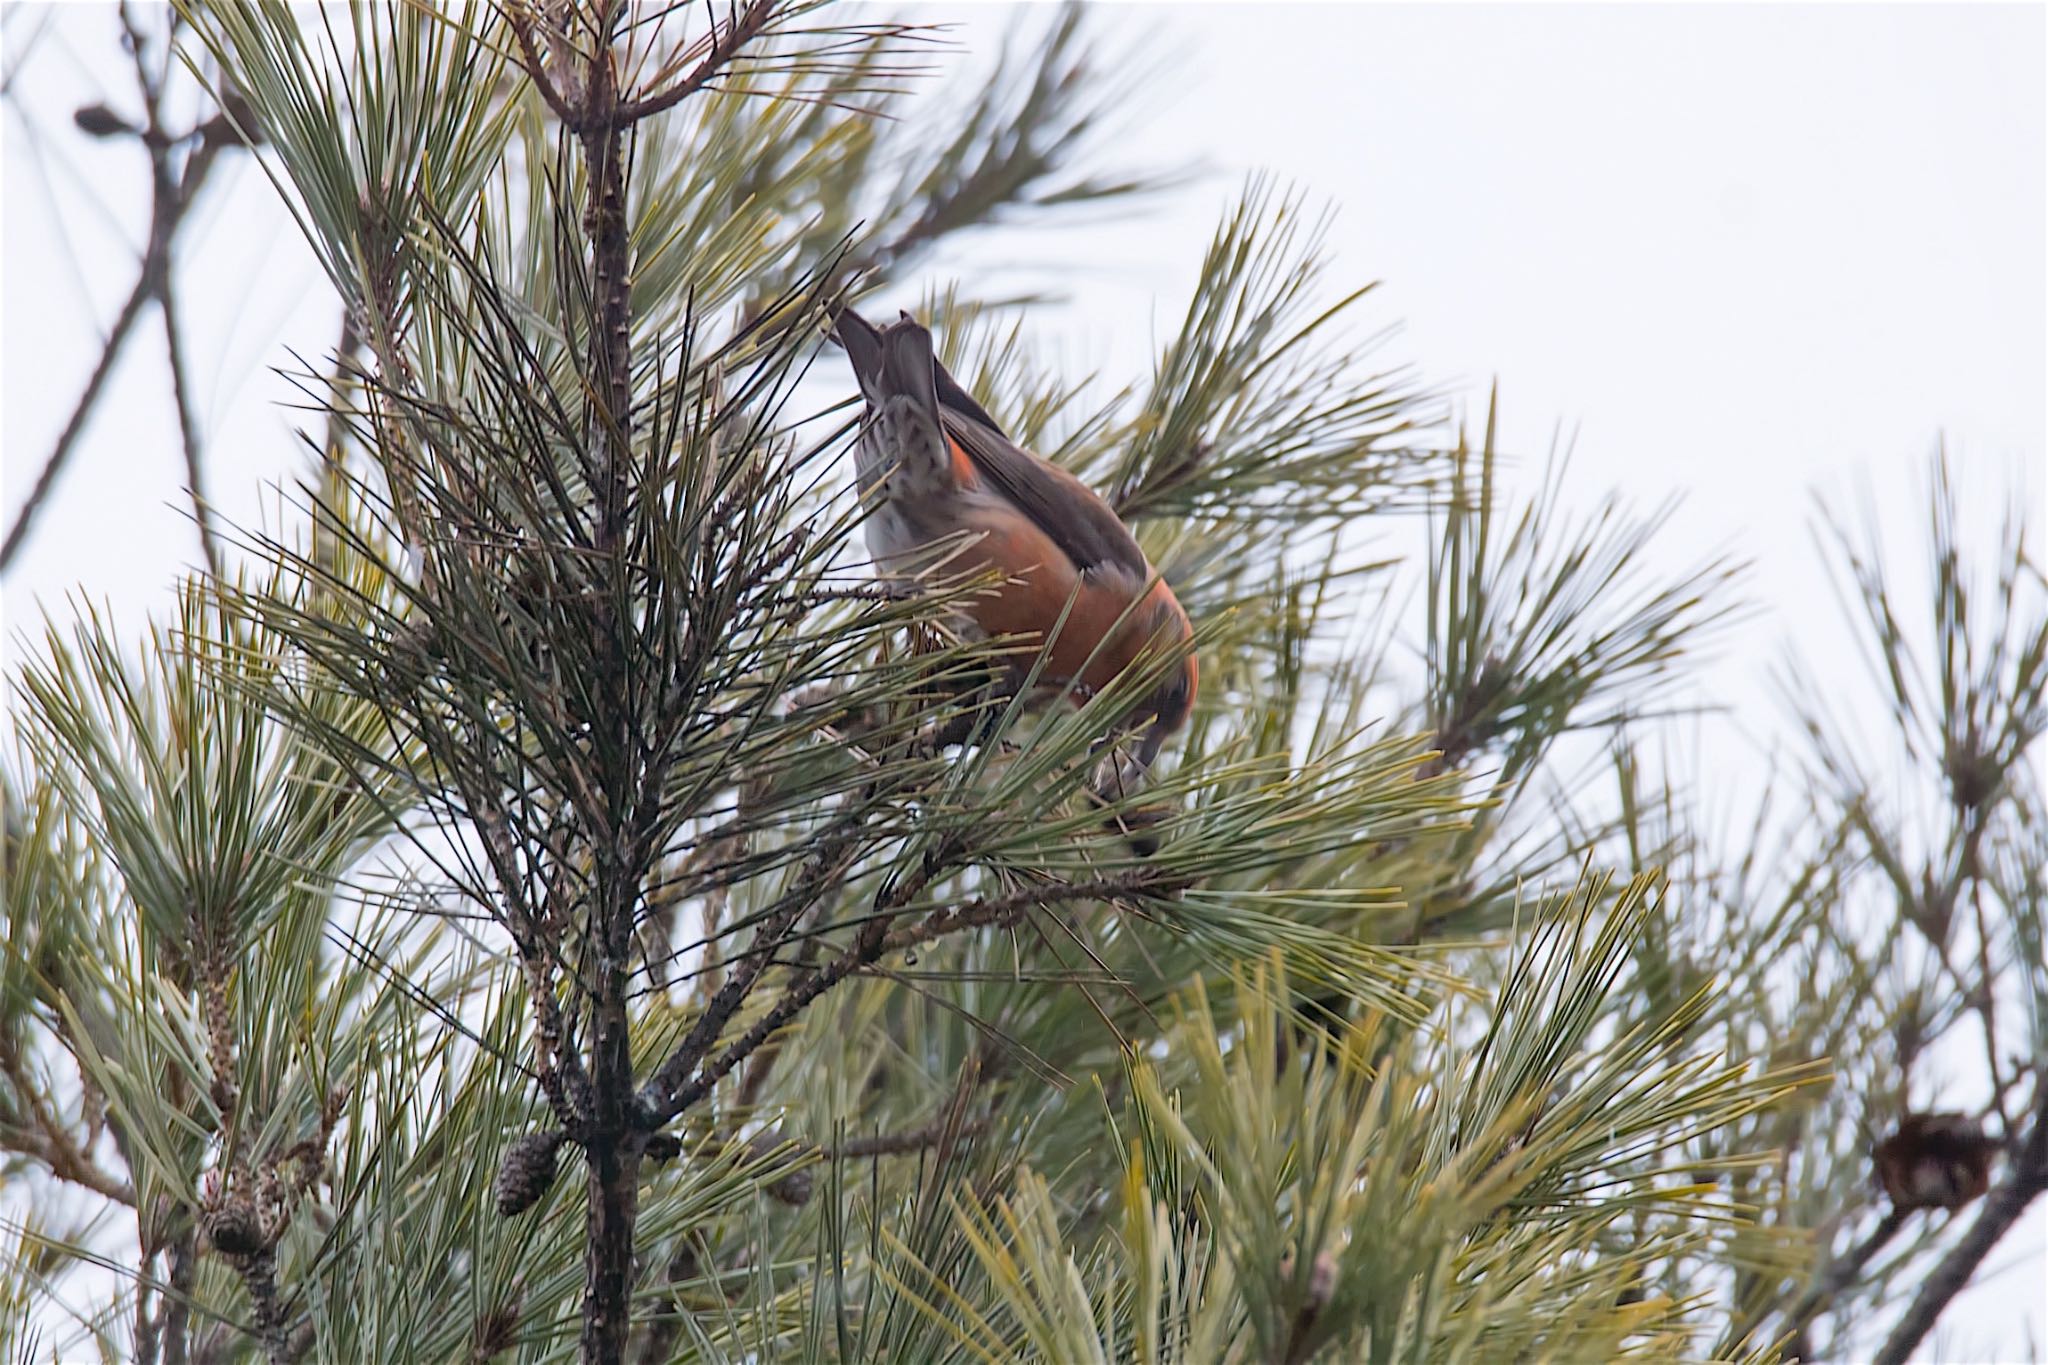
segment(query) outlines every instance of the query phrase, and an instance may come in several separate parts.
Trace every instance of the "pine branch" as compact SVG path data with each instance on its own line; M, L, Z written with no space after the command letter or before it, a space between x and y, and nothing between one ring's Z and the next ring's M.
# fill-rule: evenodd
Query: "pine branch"
M642 1094L657 1123L665 1123L702 1100L716 1083L834 986L891 952L968 930L1014 923L1030 909L1073 899L1109 899L1143 888L1161 889L1161 878L1144 871L1081 883L1046 885L936 913L916 925L894 933L889 930L895 916L937 873L930 862L923 871L905 880L877 903L875 913L864 923L853 944L827 964L801 973L767 1012L664 1102L652 1102L654 1097Z
M29 1076L18 1044L10 1030L0 1026L0 1073L5 1075L15 1095L28 1106L32 1125L15 1121L0 1110L0 1150L11 1150L38 1159L58 1178L83 1187L133 1209L138 1201L133 1186L99 1167L78 1143Z
M1030 887L1003 896L979 899L963 905L936 912L917 923L887 933L881 950L883 954L918 947L954 933L985 927L1005 928L1021 922L1029 912L1065 902L1083 900L1108 902L1136 894L1168 895L1185 884L1146 869L1070 883L1054 883Z
M564 1025L555 989L553 956L543 941L542 916L528 901L513 835L504 813L496 808L487 794L471 786L467 799L503 898L504 917L518 955L534 1021L537 1077L561 1125L578 1132L593 1112L593 1086L577 1049L566 1045Z
M2048 1191L2048 1084L2037 1079L2038 1097L2026 1137L2014 1150L2006 1174L1985 1198L1975 1222L1927 1276L1909 1308L1894 1327L1874 1359L1874 1365L1905 1365L1952 1301L1969 1283L1982 1263L2040 1195Z
M890 1155L914 1154L938 1146L941 1142L982 1135L994 1125L994 1115L986 1114L957 1123L949 1117L943 1117L919 1127L898 1132L877 1134L863 1138L853 1138L814 1149L824 1158L862 1159Z
M674 1103L674 1095L715 1044L724 1027L744 1003L793 926L842 884L851 866L861 829L860 820L876 791L872 782L858 793L849 812L842 814L799 869L792 890L760 917L749 951L729 964L729 974L681 1042L643 1084L638 1101L642 1127L657 1128L682 1109Z
M222 577L221 551L212 508L207 496L202 466L202 447L185 361L179 310L176 305L172 270L167 262L158 284L157 294L165 335L165 343L186 473L186 480L203 551L210 572L217 578Z

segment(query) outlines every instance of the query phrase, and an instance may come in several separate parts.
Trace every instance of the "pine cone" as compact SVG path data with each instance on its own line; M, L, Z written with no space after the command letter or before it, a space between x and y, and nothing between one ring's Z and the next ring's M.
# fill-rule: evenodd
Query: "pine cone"
M1903 1116L1894 1132L1874 1148L1877 1181L1897 1209L1927 1208L1957 1209L1982 1196L1988 1188L1990 1163L1999 1145L1984 1133L1976 1121L1961 1113L1913 1113Z
M497 1211L503 1217L513 1217L533 1206L547 1193L557 1174L557 1153L565 1135L557 1131L525 1135L516 1140L506 1151L494 1184Z
M209 1244L222 1255L233 1257L253 1255L264 1248L264 1237L260 1219L252 1202L244 1196L235 1195L202 1213L201 1227Z

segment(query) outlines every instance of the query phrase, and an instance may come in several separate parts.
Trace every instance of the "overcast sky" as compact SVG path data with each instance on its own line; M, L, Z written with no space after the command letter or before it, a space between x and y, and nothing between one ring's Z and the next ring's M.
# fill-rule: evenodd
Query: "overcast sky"
M2016 496L2040 529L2048 416L2048 115L2042 6L1126 5L1110 26L1161 59L1162 71L1118 148L1122 164L1204 163L1211 173L1133 219L999 239L1011 271L1072 296L1043 320L1067 354L1131 377L1175 325L1218 211L1249 168L1270 168L1336 208L1334 283L1385 281L1367 315L1404 329L1386 350L1432 382L1501 383L1508 448L1540 457L1559 426L1577 431L1574 471L1587 500L1616 485L1643 503L1685 495L1666 547L1674 566L1723 547L1755 560L1751 590L1767 604L1712 675L1732 699L1752 699L1783 642L1796 637L1823 659L1841 637L1809 543L1810 490L1872 499L1898 546L1918 552L1926 456L1945 436L1972 511L1991 525ZM5 517L10 524L131 280L145 206L132 147L88 143L67 128L74 107L122 92L109 7L83 6L59 16L51 47L26 67L4 134ZM239 163L185 239L190 343L216 498L232 521L260 515L263 483L289 468L296 415L272 404L287 392L264 368L332 347L336 312L327 287L259 173ZM2 584L8 636L33 624L32 604L81 585L136 622L178 566L195 561L160 346L142 336L28 551ZM1956 1342L2043 1341L2048 1201L1993 1260L2004 1268L1948 1327ZM966 46L986 52L1003 30L1005 6L948 9ZM989 268L971 242L940 264L964 271ZM8 5L7 39L19 43L29 6Z

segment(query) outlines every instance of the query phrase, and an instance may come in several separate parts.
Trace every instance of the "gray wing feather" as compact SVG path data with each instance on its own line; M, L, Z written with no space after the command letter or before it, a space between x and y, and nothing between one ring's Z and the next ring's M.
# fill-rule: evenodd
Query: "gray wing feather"
M864 398L873 404L882 396L874 390L880 380L883 367L883 347L880 333L851 308L841 310L833 322L833 331L845 350Z

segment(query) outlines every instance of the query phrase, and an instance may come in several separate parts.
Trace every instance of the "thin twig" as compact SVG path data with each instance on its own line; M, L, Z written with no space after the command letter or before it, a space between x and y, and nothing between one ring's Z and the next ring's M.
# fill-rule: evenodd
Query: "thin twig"
M865 926L853 945L831 962L792 983L768 1012L655 1111L655 1122L665 1123L702 1100L716 1083L759 1048L772 1035L847 976L883 956L888 918L880 915Z
M328 505L325 511L312 517L312 560L328 580L340 574L342 534L346 516L344 496L348 426L346 393L359 376L358 366L363 346L363 337L356 324L354 310L344 305L332 376L329 382L329 407L326 433L320 455L320 500Z
M736 1101L742 1110L754 1108L782 1052L781 1044L771 1040L754 1054L743 1077ZM800 971L814 968L823 940L817 933L810 933L803 936L799 945L795 965Z
M744 46L764 33L780 6L780 0L750 0L749 4L726 26L723 34L715 36L705 57L686 75L667 88L640 99L620 104L615 116L615 127L640 121L673 107L704 87L724 70Z
M750 949L730 963L730 973L683 1040L641 1088L642 1121L651 1127L660 1126L673 1111L668 1108L671 1095L710 1050L724 1026L738 1010L790 930L810 908L841 883L853 857L861 823L851 814L841 817L838 830L824 838L799 871L794 889L760 918ZM872 785L857 794L851 809L860 811L872 796Z
M916 896L936 874L941 857L897 888L864 926L853 944L834 960L796 979L769 1011L654 1112L663 1124L705 1098L713 1086L818 998L847 977L877 961L888 952L975 927L1005 923L1037 906L1073 899L1109 899L1157 880L1148 870L1082 882L1045 885L939 912L904 930L891 932L892 912Z
M1081 881L1031 887L1002 896L981 899L935 913L917 923L886 934L883 953L919 946L956 932L983 927L1006 927L1018 922L1032 910L1074 900L1110 900L1145 890L1161 892L1169 886L1149 870Z
M567 103L562 92L548 73L534 38L531 10L524 6L512 6L508 10L512 27L520 48L523 68L554 116L573 131L579 116Z
M24 1098L35 1127L0 1121L0 1150L9 1150L40 1160L54 1176L132 1208L138 1200L133 1186L102 1170L76 1142L64 1122L52 1111L41 1091L33 1085L14 1039L0 1035L0 1072L6 1075L14 1092Z
M516 846L503 812L478 797L481 793L465 792L477 828L503 897L502 914L517 951L535 1020L536 1072L557 1119L565 1127L574 1127L588 1118L592 1106L591 1081L576 1049L565 1045L563 1021L555 990L552 956L543 948L536 908L527 903Z
M846 1140L834 1145L818 1148L822 1156L855 1159L915 1153L935 1147L950 1134L955 1139L979 1135L992 1125L993 1115L985 1114L957 1125L950 1125L949 1119L943 1118L914 1129Z
M53 1130L47 1135L40 1136L28 1129L0 1125L0 1147L38 1160L57 1178L90 1190L110 1200L131 1207L136 1204L136 1193L130 1184L107 1172L80 1154Z

